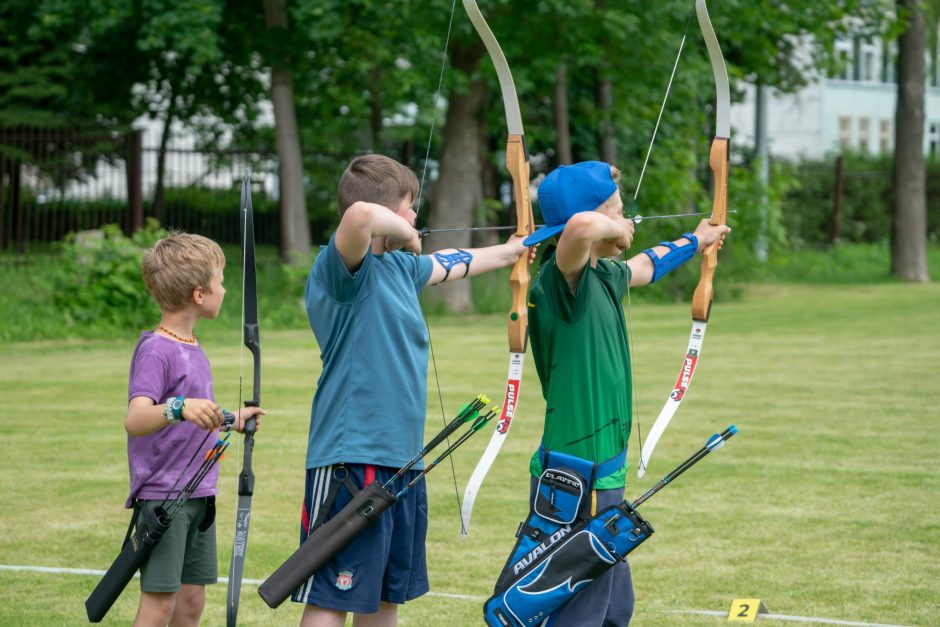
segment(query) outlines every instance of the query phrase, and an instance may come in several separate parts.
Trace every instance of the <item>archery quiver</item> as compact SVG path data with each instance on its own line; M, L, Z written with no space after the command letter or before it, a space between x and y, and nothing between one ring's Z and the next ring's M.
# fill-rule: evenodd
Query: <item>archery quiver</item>
M538 482L531 515L517 530L518 541L497 582L493 596L484 603L484 620L491 627L526 627L542 623L577 593L614 566L653 534L653 529L635 509L738 432L732 424L726 430L710 437L706 444L632 503L625 501L606 508L595 516L584 518L584 504L571 498L593 484L594 477L610 474L608 465L617 463L616 458L592 467L586 460L542 451L544 471ZM584 482L585 472L589 467L592 473L590 482ZM566 522L573 514L575 519L573 523Z
M653 534L653 528L625 501L617 505L607 508L589 520L561 527L541 545L504 570L491 597L484 606L484 619L489 626L527 626L541 623L579 591L601 576Z
M276 608L307 579L350 543L353 538L378 519L384 511L397 501L396 495L383 486L380 482L374 481L353 496L352 500L338 513L324 524L314 530L297 550L272 574L258 587L258 593L269 607Z
M591 511L591 493L596 480L619 471L625 463L625 451L605 462L599 463L542 448L540 452L543 471L536 483L530 514L517 530L517 542L498 579L492 596L484 606L484 618L490 626L526 626L540 623L578 591L608 570L653 533L652 527L625 502L605 509L594 517Z
M138 524L139 506L135 506L130 524L121 551L85 603L87 615L90 622L97 623L102 620L137 571L144 563L169 527L171 521L162 507L157 507L145 513L144 520Z

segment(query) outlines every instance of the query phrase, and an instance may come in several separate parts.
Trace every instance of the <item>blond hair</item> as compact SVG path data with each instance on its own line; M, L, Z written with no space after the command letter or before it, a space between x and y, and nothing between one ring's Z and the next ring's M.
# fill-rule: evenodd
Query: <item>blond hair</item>
M339 214L343 215L348 207L359 201L375 203L395 210L401 201L410 195L412 201L418 198L419 182L414 173L404 165L386 156L374 154L358 157L351 162L343 174L338 185L337 198Z
M146 252L142 261L143 277L147 288L162 310L171 312L180 310L191 301L193 290L200 286L210 294L213 276L224 269L225 259L223 252L217 243L203 236L178 232L174 232L157 242L154 247Z
M611 178L617 187L614 193L597 208L599 210L608 208L613 204L616 197L620 194L619 183L621 177L621 173L619 169L613 166L610 166L610 170Z

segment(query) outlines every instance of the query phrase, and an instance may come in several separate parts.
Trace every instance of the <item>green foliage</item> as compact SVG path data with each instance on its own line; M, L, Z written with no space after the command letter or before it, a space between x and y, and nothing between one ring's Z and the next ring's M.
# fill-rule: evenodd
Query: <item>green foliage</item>
M889 155L873 156L849 152L843 156L844 177L839 232L839 243L880 243L889 241L892 220L892 209L894 198L893 156ZM828 246L832 244L835 199L836 165L834 158L820 160L777 161L775 171L792 181L783 199L782 222L791 245L796 248ZM940 161L933 159L926 162L927 198L927 236L930 241L940 241Z
M840 222L840 240L847 242L871 242L886 241L890 233L892 193L892 156L869 156L847 153L844 157L844 182L842 196L842 214ZM836 167L833 159L778 163L778 167L797 183L786 196L783 219L791 244L797 248L827 245L832 243L835 195Z
M65 324L71 327L86 327L90 326L127 328L143 327L159 319L159 310L144 286L141 271L141 261L145 251L167 234L155 221L148 221L147 225L128 239L116 225L106 225L97 233L86 232L69 235L62 247L54 303L65 315Z

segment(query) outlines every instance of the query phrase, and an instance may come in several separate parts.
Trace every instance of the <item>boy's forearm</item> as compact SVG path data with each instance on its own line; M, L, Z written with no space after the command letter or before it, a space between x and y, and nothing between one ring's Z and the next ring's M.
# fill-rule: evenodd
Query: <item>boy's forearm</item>
M169 424L164 415L164 410L165 404L151 405L147 407L139 406L129 408L125 420L125 428L128 435L135 436L142 436L151 434L161 430Z
M383 207L370 203L359 202L353 205L348 209L341 222L346 224L369 239L376 237L390 237L394 239L407 239L414 229L406 220Z
M670 251L669 247L662 245L658 245L651 248L657 255L661 257L666 254ZM678 246L684 246L689 244L692 242L688 238L683 236L672 241ZM701 248L700 244L695 252L700 252Z
M442 249L429 255L433 263L432 273L428 280L428 285L433 285L462 278L474 276L490 271L508 266L515 262L518 256L513 247L506 244L502 244L483 248L461 249ZM453 255L459 251L461 259L455 263L445 259Z
M468 276L473 276L512 265L518 258L518 253L510 246L506 244L501 244L483 248L467 249L467 252L473 255L473 263L471 264Z
M600 241L616 240L623 236L623 228L611 219L601 214L593 212L582 212L573 217L569 222L564 231L565 236L578 240L589 246Z

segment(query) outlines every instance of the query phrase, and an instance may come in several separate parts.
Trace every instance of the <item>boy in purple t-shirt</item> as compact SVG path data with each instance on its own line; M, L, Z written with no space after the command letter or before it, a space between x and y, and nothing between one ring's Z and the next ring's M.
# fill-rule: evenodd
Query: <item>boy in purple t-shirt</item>
M222 284L225 259L219 245L203 236L175 233L159 241L144 257L142 267L146 286L161 308L161 319L155 330L142 332L131 361L128 391L128 409L124 424L128 435L128 460L131 486L125 507L139 505L142 518L169 496L175 497L179 486L184 485L195 471L195 465L186 470L187 463L214 442L212 434L223 422L223 410L215 403L209 362L196 338L194 327L200 318L216 319L226 292ZM205 584L217 583L215 526L211 520L218 470L216 465L203 479L141 569L141 597L135 624L198 624L205 602ZM246 419L265 415L259 406L238 409L233 428L242 433Z

